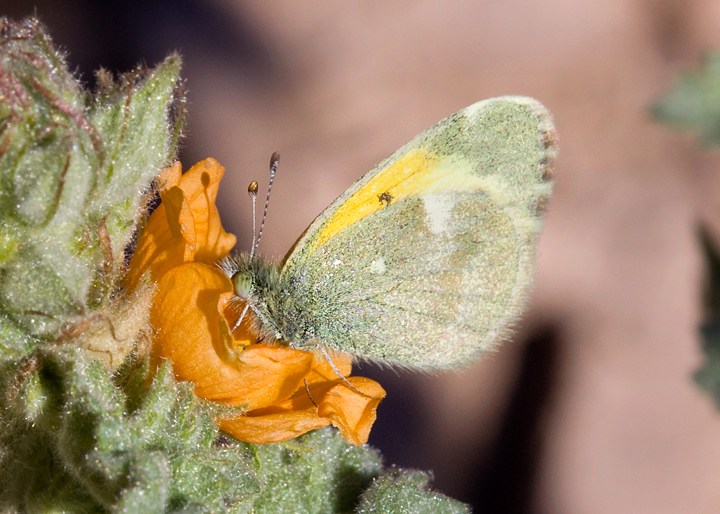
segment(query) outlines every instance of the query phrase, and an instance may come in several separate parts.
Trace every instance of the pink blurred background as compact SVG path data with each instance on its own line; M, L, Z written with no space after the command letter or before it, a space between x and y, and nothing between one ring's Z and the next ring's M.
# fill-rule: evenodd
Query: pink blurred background
M99 65L122 72L142 61L152 65L173 49L183 53L190 104L188 134L181 155L185 168L210 155L227 167L219 202L225 228L238 236L240 249L249 249L251 230L247 183L256 178L265 191L269 156L276 149L282 156L261 250L279 259L315 216L357 178L424 128L477 100L508 93L539 98L554 115L560 139L555 191L539 249L539 270L530 309L513 340L475 366L456 373L420 375L364 368L358 372L376 378L389 390L370 442L382 450L388 464L435 470L435 488L473 505L476 512L585 514L614 513L707 513L720 511L720 418L711 400L693 384L692 374L702 361L697 332L703 268L696 236L700 220L720 225L720 156L700 150L690 138L651 121L646 108L667 89L678 71L697 66L703 51L720 47L720 2L643 0L378 1L374 0L244 0L91 2L79 0L20 2L2 0L0 13L16 17L36 12L88 83Z

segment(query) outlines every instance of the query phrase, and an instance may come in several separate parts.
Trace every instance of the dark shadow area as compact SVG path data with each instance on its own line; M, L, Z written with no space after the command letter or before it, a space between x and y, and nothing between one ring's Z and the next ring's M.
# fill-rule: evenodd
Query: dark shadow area
M559 378L561 337L557 326L549 325L540 329L527 342L517 383L506 412L498 438L488 453L483 454L484 461L476 461L475 473L470 473L466 497L458 498L471 504L476 514L530 514L534 512L533 502L538 472L541 463L546 419L553 402Z
M396 371L366 363L354 365L353 375L370 378L381 384L388 394L378 408L378 415L371 431L368 443L381 451L385 465L396 464L403 468L427 469L426 453L417 450L422 447L424 434L423 425L427 420L422 402L414 386L414 373L406 371Z
M483 447L476 457L473 473L457 478L465 482L457 485L452 497L470 504L475 514L529 514L533 512L533 498L538 470L542 459L542 447L545 431L544 421L552 404L557 385L561 341L558 328L552 324L542 327L525 344L519 376L502 419L497 438L489 448ZM370 436L369 444L380 450L387 465L394 464L404 468L431 469L433 464L423 450L423 425L427 420L422 402L413 386L412 373L387 370L368 364L359 364L352 374L375 379L387 390L388 395L378 408L378 417Z
M33 2L22 0L3 1L2 15L18 20L35 14L48 29L55 43L69 52L69 64L87 84L94 84L94 71L102 66L114 73L129 71L141 63L152 67L176 50L188 59L206 57L225 62L228 68L236 68L256 78L272 74L272 64L265 42L250 22L233 13L227 12L215 3L184 0L175 1L159 0L109 0L101 2L86 0L40 0Z

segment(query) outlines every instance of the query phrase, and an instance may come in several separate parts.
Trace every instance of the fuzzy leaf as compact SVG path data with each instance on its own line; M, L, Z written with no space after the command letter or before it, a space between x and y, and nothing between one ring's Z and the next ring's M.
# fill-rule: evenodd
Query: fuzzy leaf
M95 104L88 116L105 143L106 159L102 172L99 177L100 183L94 192L89 209L90 217L99 220L108 215L106 223L112 243L112 254L121 257L132 233L131 229L138 220L139 204L144 188L137 185L147 185L163 167L169 165L173 157L171 153L168 111L173 100L180 69L180 58L175 54L151 72L137 72L124 77L116 87L116 91Z
M334 429L326 428L311 432L291 442L262 445L247 445L247 450L257 463L259 481L261 485L261 492L253 501L237 512L270 513L290 512L320 514L352 511L360 494L381 471L381 463L378 454L368 448L349 445Z
M0 201L0 266L3 276L0 286L0 312L27 333L49 339L57 337L61 330L106 302L117 288L117 281L124 267L124 251L142 214L140 202L155 175L172 159L171 146L177 130L170 123L171 106L175 103L180 63L178 56L172 56L154 70L138 70L107 86L109 91L93 100L83 90L36 20L13 23L0 17Z
M420 514L424 513L445 514L459 514L469 512L467 506L438 493L431 492L427 490L429 478L427 474L417 471L394 471L377 478L363 495L357 510L358 514L380 513L387 514Z
M171 473L167 455L162 452L151 452L136 459L130 467L129 479L131 485L122 491L120 500L111 507L111 513L117 513L153 514L164 511L168 499L171 482Z

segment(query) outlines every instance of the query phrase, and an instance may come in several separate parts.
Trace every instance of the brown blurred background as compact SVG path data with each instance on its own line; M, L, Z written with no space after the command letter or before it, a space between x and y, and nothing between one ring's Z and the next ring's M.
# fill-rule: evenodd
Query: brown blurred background
M480 99L508 93L535 96L553 112L560 137L556 188L539 251L539 270L531 307L515 338L495 354L463 372L427 376L364 367L358 372L376 378L389 390L370 440L392 464L435 471L435 488L473 505L478 513L588 514L603 513L707 513L720 511L720 418L710 399L693 385L691 374L702 361L697 334L702 267L696 236L698 221L720 219L720 156L698 150L689 136L676 134L648 119L647 108L669 86L678 70L696 66L704 50L720 46L720 3L716 0L508 0L504 1L250 0L162 1L0 0L0 13L15 17L36 13L89 85L98 66L125 72L141 61L152 66L173 49L183 53L190 104L188 134L181 155L184 166L211 155L227 167L219 204L226 229L239 236L239 248L249 249L251 235L247 183L258 178L264 191L270 154L277 149L282 157L262 246L264 254L280 258L314 217L360 175L430 124Z

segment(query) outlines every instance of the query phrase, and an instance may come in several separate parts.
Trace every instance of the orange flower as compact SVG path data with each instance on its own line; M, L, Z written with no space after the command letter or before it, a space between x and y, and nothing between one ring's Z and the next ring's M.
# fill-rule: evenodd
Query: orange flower
M182 176L179 162L164 170L158 178L162 203L151 216L134 253L126 280L127 289L133 289L145 276L158 284L149 319L155 329L152 358L155 363L164 358L171 359L177 380L194 382L196 396L228 405L245 407L244 413L216 419L220 428L240 440L255 443L275 442L295 437L313 429L330 424L336 426L348 442L358 445L366 442L375 417L376 408L385 391L374 381L360 377L350 377L351 359L347 354L332 354L333 363L355 390L351 388L338 376L324 357L306 351L255 343L249 311L241 326L231 334L229 326L234 326L238 311L229 305L233 292L232 282L213 263L227 254L235 242L235 237L224 232L214 202L224 169L212 158L197 164Z

